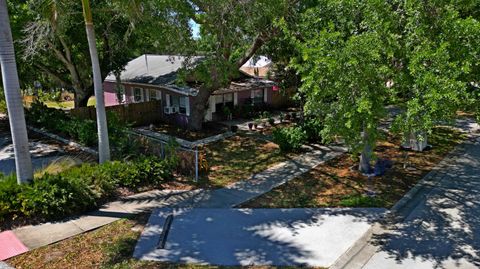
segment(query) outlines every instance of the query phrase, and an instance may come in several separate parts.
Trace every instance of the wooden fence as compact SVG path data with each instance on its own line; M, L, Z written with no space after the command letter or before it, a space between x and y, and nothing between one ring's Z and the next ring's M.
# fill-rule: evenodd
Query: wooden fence
M148 125L152 123L158 122L162 120L163 110L161 101L149 101L151 102L136 103L132 104L120 105L106 107L107 113L114 113L121 121L131 123L135 126L139 126ZM96 120L96 111L95 107L91 106L87 107L76 108L69 111L71 115L79 118L86 119Z

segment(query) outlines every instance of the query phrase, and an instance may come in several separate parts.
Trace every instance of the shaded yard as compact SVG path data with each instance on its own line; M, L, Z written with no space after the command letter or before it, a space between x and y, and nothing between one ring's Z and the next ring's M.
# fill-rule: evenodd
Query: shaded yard
M222 187L240 180L247 179L253 174L263 171L275 164L281 162L286 161L294 155L281 153L277 144L256 137L240 134L228 139L214 143L206 147L206 155L210 170L209 174L201 179L203 185L214 187Z
M369 182L368 178L352 168L356 166L358 162L347 155L343 155L316 167L309 172L241 206L245 208L258 208L262 207L273 208L318 207L390 207L394 204L436 165L457 145L465 139L465 134L450 128L438 127L428 139L433 148L423 152L417 152L401 150L399 138L390 136L378 143L375 152L379 158L392 160L393 166L386 174L380 177L375 177ZM376 198L365 195L369 191L376 192Z

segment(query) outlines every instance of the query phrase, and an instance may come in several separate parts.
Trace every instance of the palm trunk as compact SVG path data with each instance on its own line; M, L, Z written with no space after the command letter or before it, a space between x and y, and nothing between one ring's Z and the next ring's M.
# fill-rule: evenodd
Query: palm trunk
M91 58L94 82L94 91L96 99L97 129L98 127L99 153L99 162L103 163L110 160L110 151L106 115L105 108L104 95L102 85L102 79L96 44L95 34L93 25L93 21L90 7L89 0L82 0L87 36Z
M33 178L33 174L31 158L29 148L27 132L23 106L18 76L13 43L8 13L6 0L0 0L0 62L1 66L3 83L4 87L12 138L14 148L17 179L19 184L30 182Z

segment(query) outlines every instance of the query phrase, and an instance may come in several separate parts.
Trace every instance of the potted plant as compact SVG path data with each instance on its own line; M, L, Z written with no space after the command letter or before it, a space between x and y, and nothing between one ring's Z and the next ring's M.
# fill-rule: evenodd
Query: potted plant
M224 107L223 108L223 113L226 117L227 120L232 120L232 113L230 108L226 106Z
M252 130L253 129L253 125L255 125L251 122L249 122L248 125L249 130Z
M296 120L297 114L296 112L292 112L291 114L291 118L294 122L295 118Z
M256 119L253 124L254 128L257 129L260 123L261 123L259 119Z
M268 120L268 123L271 125L269 126L274 126L275 125L275 121L274 118L270 117Z

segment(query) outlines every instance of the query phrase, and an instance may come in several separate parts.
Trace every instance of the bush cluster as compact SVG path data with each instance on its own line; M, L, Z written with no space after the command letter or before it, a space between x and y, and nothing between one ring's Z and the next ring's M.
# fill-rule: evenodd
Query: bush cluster
M34 125L62 135L66 135L86 146L92 146L96 145L98 140L96 122L91 120L82 119L73 117L61 110L48 107L42 103L34 102L26 112L26 118L29 123ZM129 126L119 120L119 119L114 113L108 113L107 118L110 142L110 145L115 155L120 156L132 153L135 149L134 144L127 134L127 131Z
M322 141L321 130L323 129L323 125L322 121L316 118L306 118L301 125L301 127L305 132L307 136L307 140L310 142L314 143L318 143Z
M278 128L273 131L273 141L279 145L281 151L287 152L299 150L303 144L307 141L307 135L305 131L300 127L296 126L294 127L282 128Z
M146 186L155 186L173 178L172 171L172 163L168 160L162 160L152 157L143 157L136 160L125 162L113 161L101 165L89 164L84 164L56 174L45 174L35 180L30 184L18 185L14 176L4 176L0 174L0 221L4 221L10 218L23 217L33 217L37 220L44 221L56 220L93 209L103 202L110 200L116 196L118 188L125 187L134 191Z

